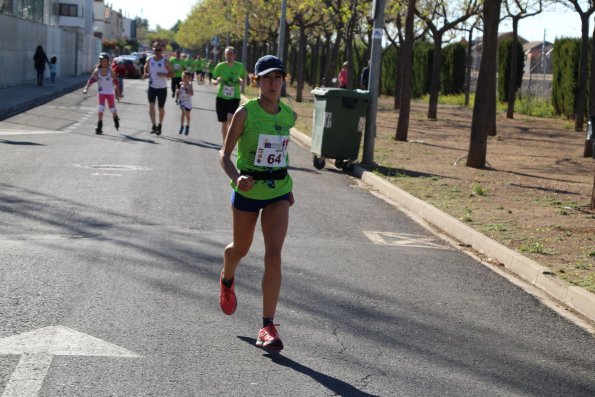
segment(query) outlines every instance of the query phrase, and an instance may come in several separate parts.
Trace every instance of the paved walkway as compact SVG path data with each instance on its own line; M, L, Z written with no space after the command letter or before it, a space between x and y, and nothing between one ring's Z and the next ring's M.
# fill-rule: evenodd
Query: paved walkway
M61 77L57 78L55 84L51 84L49 79L44 79L44 86L37 86L35 81L6 88L0 89L0 121L42 104L73 91L78 88L82 90L89 75L81 75L79 76Z

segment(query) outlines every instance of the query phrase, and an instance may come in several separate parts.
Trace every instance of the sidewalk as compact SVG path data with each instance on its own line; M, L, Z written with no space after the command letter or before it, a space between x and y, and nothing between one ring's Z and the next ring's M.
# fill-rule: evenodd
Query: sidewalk
M460 221L402 190L378 176L356 165L352 174L391 200L402 210L440 230L445 234L456 240L463 246L471 248L471 253L475 252L476 256L495 259L504 266L507 272L512 273L518 278L542 291L561 304L574 310L590 321L589 328L595 333L595 295L582 288L568 284L552 276L548 269L534 261L490 239L484 235L472 229ZM84 86L88 76L60 77L54 86L47 79L42 87L36 86L36 82L0 89L0 121L66 94ZM293 140L308 151L311 146L311 138L295 129L291 131Z
M0 89L0 121L33 108L70 92L79 88L82 89L89 76L85 75L62 77L56 78L56 83L52 85L48 79L44 79L44 86L37 86L35 81L6 88Z

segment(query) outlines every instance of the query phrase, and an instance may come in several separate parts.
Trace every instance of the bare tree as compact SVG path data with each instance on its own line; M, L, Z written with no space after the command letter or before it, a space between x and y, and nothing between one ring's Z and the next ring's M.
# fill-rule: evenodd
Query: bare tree
M299 8L293 11L292 19L294 26L297 26L298 30L298 46L296 68L297 66L297 73L296 102L302 102L303 98L303 95L305 67L305 59L307 52L307 42L308 32L322 21L323 14L320 8L320 3L312 1L303 1Z
M585 103L588 72L587 66L589 46L589 18L595 11L595 0L589 0L584 4L580 4L586 2L577 0L558 0L561 4L575 11L579 14L581 21L581 47L579 69L578 83L575 107L575 131L582 131L585 117Z
M468 35L468 43L466 51L466 61L465 84L464 88L465 98L465 107L468 107L470 103L471 81L472 77L471 74L473 67L473 36L474 30L479 29L482 19L479 11L472 23L464 28L462 30L467 31Z
M502 0L485 0L483 9L484 31L482 56L477 84L475 101L473 111L470 142L466 166L476 168L485 168L487 152L487 137L491 131L495 132L496 94L496 80L497 64L496 66L498 29L501 4Z
M510 73L509 80L507 118L511 119L514 118L514 110L516 98L517 86L517 73L518 53L516 48L518 41L518 24L521 19L537 15L543 11L543 0L504 0L504 5L507 13L503 19L512 18L512 45L510 63Z
M402 46L402 56L403 60L402 71L402 76L411 76L412 72L413 45L414 39L414 17L416 0L408 0L405 27L405 39ZM401 141L407 141L410 114L412 90L412 78L404 78L402 83L401 92L401 105L399 111L399 117L395 139Z
M384 29L386 37L397 50L397 59L395 85L395 91L393 109L400 109L401 96L402 90L402 83L405 79L403 73L403 64L404 58L403 53L403 49L399 44L405 43L404 30L403 23L407 15L407 0L394 0L390 7L390 11L385 19L385 25ZM413 43L425 38L427 31L427 27L423 24L413 24ZM388 30L388 25L394 25L392 29ZM388 47L383 50L383 53L387 51ZM395 34L395 37L392 36L391 31Z
M442 47L445 33L449 32L462 22L476 14L479 7L479 0L460 0L456 1L448 0L425 0L421 3L422 9L416 7L415 12L416 16L424 22L431 34L434 41L433 61L429 94L430 94L428 113L427 118L436 120L437 116L438 99L440 90L440 76L442 65Z

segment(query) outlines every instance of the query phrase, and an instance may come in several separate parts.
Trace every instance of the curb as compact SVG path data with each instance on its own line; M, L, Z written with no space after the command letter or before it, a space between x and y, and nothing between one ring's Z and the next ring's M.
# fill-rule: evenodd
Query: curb
M489 258L497 259L506 269L525 281L543 291L551 297L586 317L591 321L595 322L595 294L591 293L583 288L572 285L556 278L549 269L509 248L491 239L431 205L401 189L390 182L358 165L354 165L352 174L366 184L372 187L391 199L400 207L418 216L426 222L444 232L464 245L468 246ZM292 140L309 151L311 146L311 138L296 129L291 129Z

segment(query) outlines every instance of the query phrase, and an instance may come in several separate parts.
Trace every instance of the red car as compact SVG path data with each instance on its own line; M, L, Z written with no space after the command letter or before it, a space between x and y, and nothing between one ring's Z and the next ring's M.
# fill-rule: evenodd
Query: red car
M140 78L141 76L140 64L133 58L130 58L121 56L115 58L112 62L111 69L120 75L125 78Z

